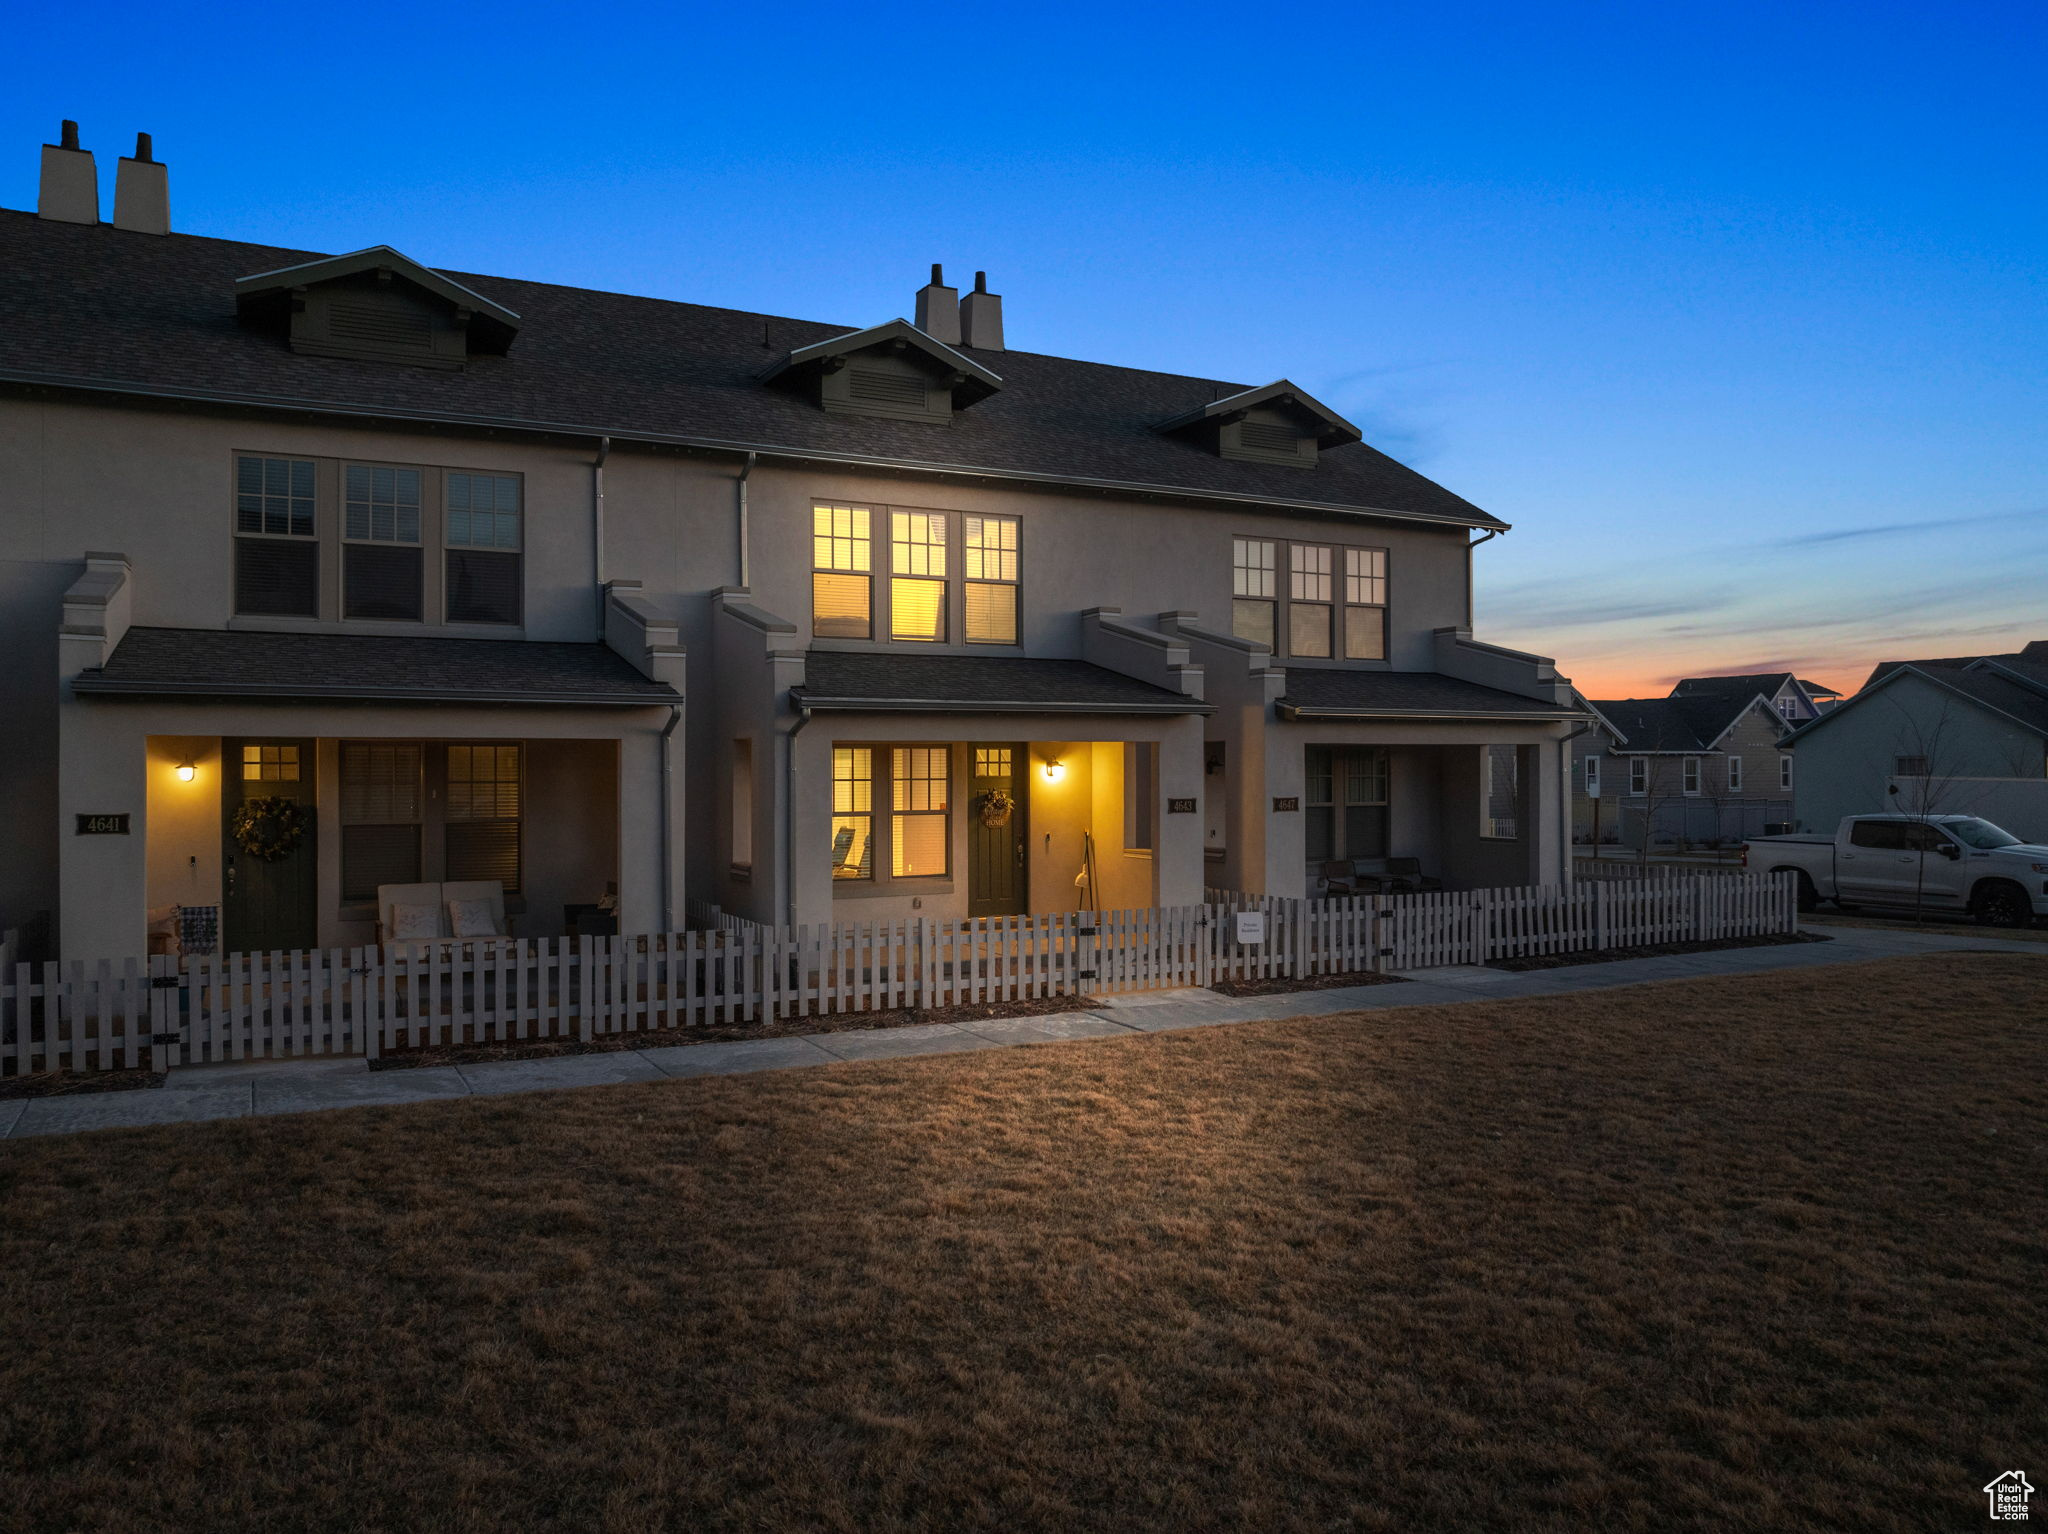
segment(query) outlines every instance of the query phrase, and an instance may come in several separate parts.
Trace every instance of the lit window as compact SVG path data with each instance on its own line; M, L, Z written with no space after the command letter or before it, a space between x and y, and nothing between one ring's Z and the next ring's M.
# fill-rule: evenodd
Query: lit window
M965 639L971 643L1015 644L1018 636L1019 523L1017 518L967 515L963 518L965 575L964 603Z
M832 874L835 880L868 879L873 878L873 753L870 747L835 747L833 754Z
M1296 544L1290 546L1289 614L1288 632L1291 655L1314 658L1332 655L1332 550L1325 546Z
M262 745L248 744L243 747L243 777L245 781L298 781L300 777L299 747L295 745Z
M950 866L949 801L949 747L894 747L891 771L892 815L891 834L892 848L891 871L893 877L935 877L947 875Z
M1272 647L1275 643L1276 545L1272 540L1233 539L1233 632L1237 637Z
M819 505L814 507L813 548L813 607L814 633L820 637L867 638L871 636L871 513L866 507Z
M941 641L946 637L945 594L947 571L946 520L943 514L896 511L891 515L891 637L900 640Z

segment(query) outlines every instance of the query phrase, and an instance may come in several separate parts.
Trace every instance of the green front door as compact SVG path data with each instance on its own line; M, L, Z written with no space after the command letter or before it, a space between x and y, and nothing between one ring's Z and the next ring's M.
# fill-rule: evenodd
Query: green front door
M317 942L314 741L299 739L229 738L222 741L223 902L221 944L223 952L313 948ZM280 856L260 857L246 848L234 830L238 816L248 802L268 797L293 801L303 808L303 830L297 845ZM258 832L274 835L277 819L269 816Z
M1026 796L1023 772L1028 748L1021 745L971 746L972 762L969 799L968 914L974 916L1025 914L1028 900L1026 857Z

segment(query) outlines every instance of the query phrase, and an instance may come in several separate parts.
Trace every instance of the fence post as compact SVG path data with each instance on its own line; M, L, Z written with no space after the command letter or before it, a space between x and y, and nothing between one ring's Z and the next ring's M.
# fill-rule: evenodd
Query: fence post
M1594 882L1596 939L1595 946L1597 950L1604 950L1609 947L1607 884L1603 881Z

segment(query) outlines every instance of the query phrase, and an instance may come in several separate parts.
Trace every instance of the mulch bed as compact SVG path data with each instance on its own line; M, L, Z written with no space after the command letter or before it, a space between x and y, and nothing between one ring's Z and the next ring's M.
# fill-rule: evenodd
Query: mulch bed
M77 1095L163 1087L167 1073L142 1068L86 1073L61 1070L0 1078L0 1100Z
M690 1027L609 1035L586 1042L574 1039L539 1039L477 1044L445 1045L388 1052L368 1062L371 1071L550 1058L574 1055L899 1027L1045 1015L1086 1010L1087 998L1064 995L921 1010L906 1008L874 1012L812 1014L745 1024L703 1024Z
M1556 954L1522 956L1489 961L1486 967L1515 972L1554 969L1642 958L1682 955L1726 950L1833 941L1824 934L1802 931L1790 934L1775 934L1714 940L1664 943L1606 950L1582 950Z
M1400 977L1368 971L1351 971L1304 978L1275 977L1249 980L1226 980L1213 983L1209 988L1222 996L1240 998L1297 992L1392 983L1405 983Z

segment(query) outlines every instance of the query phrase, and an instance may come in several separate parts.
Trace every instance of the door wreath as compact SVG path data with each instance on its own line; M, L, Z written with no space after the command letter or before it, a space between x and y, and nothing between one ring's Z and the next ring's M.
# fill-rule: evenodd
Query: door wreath
M1009 824L1014 812L1014 801L1011 794L1002 790L992 790L982 795L980 801L980 815L983 826L990 828L1000 828Z
M230 832L238 847L252 858L267 862L278 861L290 855L303 843L308 822L307 811L298 801L280 796L260 796L243 801L231 821Z

